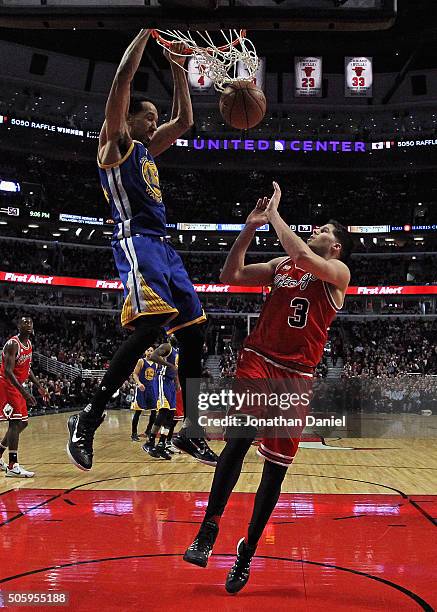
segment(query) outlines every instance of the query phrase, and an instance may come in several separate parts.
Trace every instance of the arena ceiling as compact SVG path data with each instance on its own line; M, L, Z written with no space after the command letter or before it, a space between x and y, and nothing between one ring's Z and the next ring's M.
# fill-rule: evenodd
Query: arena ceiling
M408 61L410 69L437 68L437 3L432 0L420 0L412 1L400 0L395 24L387 30L363 31L322 31L317 33L300 30L283 30L280 20L277 30L249 29L249 34L254 41L259 54L267 57L267 70L290 72L294 55L323 55L325 72L343 72L343 56L348 55L373 55L375 70L379 72L400 72ZM118 62L135 31L123 29L111 30L104 28L92 30L78 26L73 26L62 30L49 27L45 29L0 28L0 39L39 48L102 61ZM159 68L166 65L159 48L155 45L149 45L148 49ZM217 11L202 12L203 18L210 22L209 29L217 27ZM168 9L173 16L182 9ZM4 10L0 1L0 25ZM17 15L16 22L7 21L17 27L20 19ZM247 23L237 22L236 26L247 27ZM240 8L240 14L244 14L250 8Z

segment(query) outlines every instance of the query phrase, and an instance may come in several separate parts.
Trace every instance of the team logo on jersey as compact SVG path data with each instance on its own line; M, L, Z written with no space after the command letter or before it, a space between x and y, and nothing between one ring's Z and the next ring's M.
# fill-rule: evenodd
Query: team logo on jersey
M10 404L6 404L3 409L3 413L5 417L5 418L9 419L11 416L13 412L13 408Z
M110 199L109 195L105 187L102 184L102 188L104 195L104 196L108 203L109 203Z
M16 359L16 363L17 365L21 365L27 361L30 360L32 360L32 354L20 354Z
M153 379L155 374L155 372L153 368L149 367L145 370L145 379L149 381Z
M162 202L162 196L159 181L159 177L157 168L154 162L146 158L143 158L142 163L142 173L146 186L147 193L151 199L157 202Z
M276 288L285 287L299 287L302 292L308 287L309 283L318 280L315 276L310 273L305 273L300 280L293 279L287 274L277 274L274 278L274 284Z

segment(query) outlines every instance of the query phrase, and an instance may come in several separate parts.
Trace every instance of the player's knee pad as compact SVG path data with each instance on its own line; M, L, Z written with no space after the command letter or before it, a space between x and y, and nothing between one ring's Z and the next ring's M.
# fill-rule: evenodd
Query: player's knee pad
M232 432L227 431L226 438L226 445L224 451L226 455L231 456L236 460L244 458L250 447L256 435L256 428L252 428L253 432L247 428L241 429L237 428L233 428ZM232 435L232 437L228 436Z
M134 329L133 334L150 333L150 330L157 330L158 336L161 331L161 328L166 319L168 319L168 315L162 314L161 315L157 314L157 315L144 316L140 317L133 322Z
M167 408L163 408L158 411L158 412L154 425L156 427L162 427L167 425L168 420L172 418L171 411Z
M272 462L266 459L264 463L262 478L265 484L269 484L274 485L282 482L288 470L288 466L279 465Z
M165 424L166 429L169 430L173 427L174 417L175 410L169 410L169 414L167 416Z
M175 330L175 335L177 339L181 349L188 348L186 349L192 350L197 347L203 348L202 347L204 343L205 333L205 324L194 324L176 331Z

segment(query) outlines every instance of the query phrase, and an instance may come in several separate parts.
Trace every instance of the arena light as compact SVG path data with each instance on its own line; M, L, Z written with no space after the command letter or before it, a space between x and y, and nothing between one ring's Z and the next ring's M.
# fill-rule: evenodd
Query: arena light
M3 180L0 179L0 191L2 191L10 193L19 193L21 190L20 184L18 182Z
M39 228L39 225L35 224L28 224L28 227L33 229L34 228Z
M0 221L0 225L6 225L7 223L7 221Z

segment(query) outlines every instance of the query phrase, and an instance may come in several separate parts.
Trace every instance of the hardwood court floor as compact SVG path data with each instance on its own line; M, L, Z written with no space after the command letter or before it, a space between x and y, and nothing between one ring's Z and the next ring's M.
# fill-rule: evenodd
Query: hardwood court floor
M234 495L223 519L220 535L207 570L200 570L181 561L181 553L192 540L201 521L213 472L212 468L197 463L185 456L176 456L169 462L150 459L130 438L130 412L111 412L96 436L95 465L91 473L80 472L68 462L65 452L67 414L33 418L22 438L20 460L25 467L36 471L35 479L19 480L0 477L0 588L4 591L70 592L69 610L143 610L148 608L183 611L203 607L209 610L345 610L437 610L437 588L435 584L435 560L437 556L437 446L432 439L348 439L326 440L327 448L319 442L305 442L285 480L284 492L258 547L249 584L237 597L230 597L223 589L224 578L233 561L236 541L244 535L263 463L251 448ZM430 419L428 428L435 427L435 419ZM67 609L39 606L39 609Z

